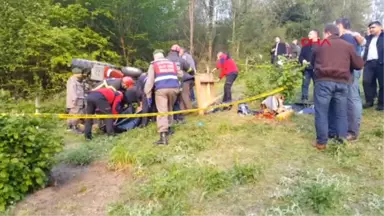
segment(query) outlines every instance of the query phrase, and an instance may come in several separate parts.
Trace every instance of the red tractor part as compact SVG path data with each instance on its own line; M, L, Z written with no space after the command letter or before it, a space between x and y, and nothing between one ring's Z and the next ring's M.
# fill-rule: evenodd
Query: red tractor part
M124 76L124 74L119 70L105 66L104 71L104 77L105 79L110 78L123 78Z

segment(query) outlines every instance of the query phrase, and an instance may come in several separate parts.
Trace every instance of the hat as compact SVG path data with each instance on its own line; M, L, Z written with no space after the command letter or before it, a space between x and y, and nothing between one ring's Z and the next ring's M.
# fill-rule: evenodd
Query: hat
M160 53L164 54L164 50L160 49L156 49L153 53L153 55Z

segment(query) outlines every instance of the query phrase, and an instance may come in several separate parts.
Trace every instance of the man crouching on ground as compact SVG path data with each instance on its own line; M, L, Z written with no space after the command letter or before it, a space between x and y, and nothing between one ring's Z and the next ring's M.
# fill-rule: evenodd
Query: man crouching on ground
M155 102L159 113L163 113L172 112L174 104L180 91L180 85L179 81L183 76L183 72L178 69L177 65L173 62L165 58L163 50L156 50L153 54L155 60L151 64L148 70L147 77L148 75L145 85L144 91L148 99L148 104L152 104L152 90L154 87L155 93ZM157 116L157 123L158 131L160 134L160 140L154 143L158 145L168 145L168 136L172 133L170 130L170 126L172 125L173 115L167 116Z
M314 67L314 72L316 78L314 92L315 116L315 123L317 139L313 146L320 150L325 149L328 140L329 130L329 118L333 118L336 130L336 137L339 139L345 139L347 135L348 124L347 117L347 106L348 86L352 81L351 69L358 70L362 68L364 63L361 57L357 55L353 45L352 45L338 37L339 35L339 31L336 25L328 24L324 30L324 36L331 44L318 47L314 50L313 57L311 62ZM331 112L330 107L335 110ZM330 112L334 115L335 116L330 116Z

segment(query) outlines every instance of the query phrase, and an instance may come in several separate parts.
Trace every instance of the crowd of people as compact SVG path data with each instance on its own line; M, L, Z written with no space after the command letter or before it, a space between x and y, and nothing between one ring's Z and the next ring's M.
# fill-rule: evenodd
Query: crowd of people
M381 22L376 21L369 23L367 34L363 36L357 32L352 31L350 20L346 18L341 18L336 20L333 24L327 24L323 32L324 38L329 44L316 43L320 41L319 32L316 29L309 31L308 38L312 42L307 46L303 46L299 55L298 60L301 64L306 66L303 72L302 95L301 99L303 103L307 103L310 82L313 81L314 87L315 126L317 135L314 145L319 150L325 149L329 138L334 138L340 142L345 139L349 141L356 141L359 135L362 116L362 109L373 107L375 98L377 97L377 111L383 111L383 74L384 34ZM276 44L272 50L272 63L276 63L279 55L287 55L286 47L284 43L280 43L280 39L276 37ZM360 78L363 72L363 85L365 97L365 103L363 106L360 94Z
M147 72L142 74L136 79L129 76L121 78L110 78L96 84L95 86L85 87L84 74L79 72L72 75L67 82L67 109L69 114L126 114L163 113L182 110L192 109L192 103L195 99L194 88L194 78L196 71L196 62L188 51L178 45L173 45L169 53L166 57L164 50L155 50L153 54L154 61L151 62ZM132 119L128 124L132 127L145 127L150 120L156 121L160 139L153 144L162 145L167 145L169 137L175 132L171 127L174 121L181 124L185 123L184 113L175 115L163 116L160 115L155 118L149 118L145 117ZM221 79L226 78L226 82L224 86L224 94L223 103L231 102L232 99L231 88L237 77L238 69L234 60L230 57L228 53L220 52L217 55L217 60L216 69L221 70L219 77ZM85 139L92 139L92 131L93 119L85 119L85 128L83 131L79 129L79 119L70 119L68 122L68 129L78 133L84 133ZM118 121L114 121L114 119L104 119L105 130L108 135L113 135L118 131L128 129L119 127ZM134 109L135 104L138 106Z

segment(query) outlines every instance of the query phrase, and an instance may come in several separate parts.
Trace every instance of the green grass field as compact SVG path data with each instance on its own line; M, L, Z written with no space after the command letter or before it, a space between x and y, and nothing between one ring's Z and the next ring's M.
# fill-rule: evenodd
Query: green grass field
M328 215L384 215L383 160L383 131L384 119L382 114L371 109L364 111L360 140L352 144L338 145L330 142L327 151L319 152L311 146L315 138L314 120L312 115L295 115L289 121L278 122L257 119L253 116L241 117L231 111L202 116L188 116L188 124L176 126L176 133L171 137L169 146L155 146L151 143L157 140L156 126L152 123L148 128L134 130L113 138L100 137L86 144L81 137L66 133L66 150L58 156L58 161L78 165L86 165L94 161L106 161L109 169L122 173L129 172L130 176L119 192L118 200L108 203L104 209L106 215ZM242 86L237 86L236 95L241 95Z

